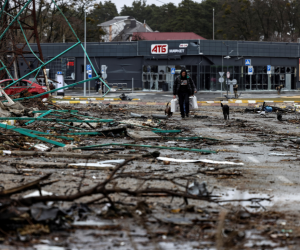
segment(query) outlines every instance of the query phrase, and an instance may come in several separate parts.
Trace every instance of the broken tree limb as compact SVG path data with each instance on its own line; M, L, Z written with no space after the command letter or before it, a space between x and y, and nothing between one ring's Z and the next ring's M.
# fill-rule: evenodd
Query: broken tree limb
M110 155L104 154L95 153L91 154L74 153L66 152L54 152L34 151L11 151L11 155L16 156L30 156L37 157L41 156L52 157L62 157L69 158L90 159L118 159L123 158L128 159L133 157L137 157L148 156L148 155L127 154L108 154Z
M28 183L21 186L15 187L10 189L4 190L0 192L0 196L10 195L21 192L26 190L31 189L35 186L40 184L41 181L48 179L51 175L51 173L50 173L34 181Z
M73 113L77 113L79 111L77 110L52 110L56 112ZM39 110L35 111L32 111L32 113L44 113L49 111L47 110Z
M209 153L218 153L215 151L206 150L189 148L172 147L158 146L146 145L130 144L114 143L110 143L108 144L99 144L90 146L86 146L82 147L73 148L73 150L80 149L84 149L97 147L110 146L114 145L121 146L141 147L152 148L166 149L171 150L188 151L196 152Z
M129 162L137 158L131 157L133 158L127 160L123 163L116 167L113 171L107 178L106 180L85 191L81 191L73 195L67 195L69 196L64 195L58 196L54 195L48 196L40 196L25 198L21 198L19 201L24 204L28 205L36 203L41 201L47 197L46 199L50 201L55 201L53 200L60 201L73 201L82 197L87 196L98 193L99 192L97 192L99 188L105 188L106 184L107 184L112 180L114 176L117 172L119 170ZM107 197L107 194L105 194L105 197Z

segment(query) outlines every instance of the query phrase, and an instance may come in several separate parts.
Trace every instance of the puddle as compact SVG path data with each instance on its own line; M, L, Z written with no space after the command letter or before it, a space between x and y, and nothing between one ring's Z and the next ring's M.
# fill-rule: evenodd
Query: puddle
M286 194L282 195L265 194L255 193L247 191L243 191L234 189L228 189L225 191L216 193L216 195L221 195L221 200L225 201L220 204L229 204L230 204L234 206L240 205L256 211L262 209L262 205L264 207L270 207L284 203L287 203L300 202L300 198L299 195ZM226 200L249 200L247 201L243 201L241 202L237 201L229 202L227 203ZM261 199L265 199L266 200L261 200Z

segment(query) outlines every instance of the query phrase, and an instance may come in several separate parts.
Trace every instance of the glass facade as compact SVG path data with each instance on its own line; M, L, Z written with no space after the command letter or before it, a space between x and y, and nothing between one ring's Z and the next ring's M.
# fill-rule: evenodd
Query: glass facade
M219 90L226 90L227 88L226 81L227 83L226 73L229 72L230 76L229 81L236 80L239 87L238 89L246 91L253 90L275 90L277 86L282 85L287 90L296 89L297 75L297 68L293 67L271 66L271 74L267 74L267 66L254 66L254 71L253 75L248 75L248 66L222 66L214 66L200 66L200 83L199 90L210 90L214 91ZM219 72L224 72L223 79L223 83L220 83L220 76Z
M69 84L75 82L75 58L73 57L67 57L69 58L64 57L62 58L60 58L56 59L50 63L47 67L48 69L49 67L49 78L56 80L56 75L58 71L64 72L63 73L65 82ZM48 58L49 61L52 58Z
M151 90L151 91L155 90L160 91L164 90L165 91L173 91L173 86L175 78L180 74L181 69L185 68L196 84L197 84L197 65L143 65L142 82L144 91ZM171 74L172 67L173 68L175 68L175 74Z
M297 75L297 68L293 67L273 66L271 68L271 74L267 74L267 66L254 66L254 71L253 75L248 75L248 66L230 66L212 65L213 66L200 65L144 65L143 68L142 78L143 90L160 91L173 91L173 85L175 78L179 75L182 68L185 68L196 84L198 90L215 91L223 91L227 90L227 72L231 73L228 81L236 80L239 91L262 90L275 90L277 86L281 85L287 90L296 89ZM175 67L175 74L171 74L171 69ZM219 72L225 72L222 78L219 73ZM199 67L200 76L197 73L197 67Z

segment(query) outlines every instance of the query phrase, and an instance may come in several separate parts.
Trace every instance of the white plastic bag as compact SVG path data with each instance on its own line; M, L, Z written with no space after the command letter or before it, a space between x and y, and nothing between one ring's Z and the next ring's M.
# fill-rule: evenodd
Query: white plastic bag
M197 99L196 96L191 96L189 99L189 104L190 110L197 109L198 109Z
M179 110L179 103L177 99L172 99L171 102L171 111L172 113L180 111Z

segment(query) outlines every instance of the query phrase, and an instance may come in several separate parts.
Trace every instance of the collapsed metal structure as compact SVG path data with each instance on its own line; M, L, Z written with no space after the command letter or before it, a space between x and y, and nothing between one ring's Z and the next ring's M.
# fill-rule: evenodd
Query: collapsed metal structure
M9 57L10 59L6 68L10 69L13 65L14 69L14 78L18 78L19 74L18 65L18 57L22 57L28 68L30 72L32 66L31 66L24 55L33 53L26 48L27 42L33 38L37 45L38 51L34 52L38 54L41 61L44 61L43 55L38 34L35 7L36 5L34 0L24 8L26 2L13 0L13 2L6 1L2 7L1 20L1 29L0 33L4 35L2 39L3 42L0 54L3 59ZM18 18L17 23L15 23L10 26L8 31L4 34L4 30L8 27L11 22L14 13L19 10L20 11L22 7L26 10L26 15L22 15ZM23 42L18 39L17 36L18 31L22 33L25 38ZM3 79L7 77L7 74L4 70L0 75L0 79ZM45 68L43 66L43 71Z
M36 79L40 72L42 70L46 80L47 92L42 94L52 93L58 90L63 89L77 85L81 83L87 82L92 80L99 79L106 85L108 89L104 96L110 91L110 88L99 76L83 45L65 16L55 1L51 0L65 20L68 24L77 41L75 44L55 57L46 62L44 60L41 48L38 34L35 9L36 5L35 0L13 0L11 1L5 0L5 2L0 4L0 21L1 25L0 32L0 80L5 78L16 79L10 84L2 89L4 90L14 85L18 82L34 73ZM46 66L52 62L77 46L81 46L96 76L92 78L71 84L54 90L50 90L47 81ZM22 76L18 76L18 59L20 56L24 60L28 67L30 72ZM25 54L32 54L40 62L36 68L32 68L26 60ZM18 41L14 36L14 31L20 30L25 41ZM33 51L29 43L31 38L34 38L38 48L38 51ZM29 97L13 99L16 100L20 100L34 98L41 96L42 95L35 95ZM11 74L10 69L14 66L14 78ZM29 30L30 32L24 32L24 30Z

